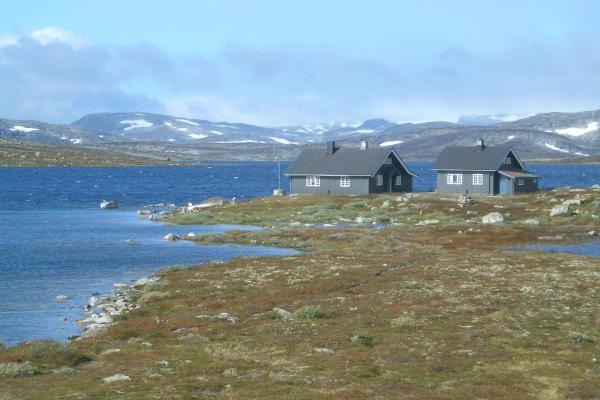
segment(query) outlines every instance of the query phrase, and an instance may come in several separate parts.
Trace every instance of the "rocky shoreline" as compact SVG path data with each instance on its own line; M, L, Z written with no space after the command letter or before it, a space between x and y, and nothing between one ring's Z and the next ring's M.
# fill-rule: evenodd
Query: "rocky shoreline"
M144 291L146 285L157 282L160 278L156 276L150 276L137 279L130 284L124 283L117 283L113 284L114 290L112 293L104 294L95 293L89 298L88 302L83 308L85 318L76 319L75 323L82 328L81 334L72 336L68 339L73 340L78 340L97 335L109 326L115 323L116 317L127 313L140 307L137 300Z

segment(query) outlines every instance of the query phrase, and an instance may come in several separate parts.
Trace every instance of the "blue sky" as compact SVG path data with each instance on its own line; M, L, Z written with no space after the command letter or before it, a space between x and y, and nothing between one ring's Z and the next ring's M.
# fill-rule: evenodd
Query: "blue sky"
M186 117L276 125L383 117L395 121L454 120L463 114L526 113L545 111L574 111L600 108L600 26L597 22L600 6L598 1L253 1L114 1L90 2L58 0L50 3L39 1L22 1L3 4L0 16L0 92L7 95L0 96L0 117L70 122L92 111L142 111L171 113Z

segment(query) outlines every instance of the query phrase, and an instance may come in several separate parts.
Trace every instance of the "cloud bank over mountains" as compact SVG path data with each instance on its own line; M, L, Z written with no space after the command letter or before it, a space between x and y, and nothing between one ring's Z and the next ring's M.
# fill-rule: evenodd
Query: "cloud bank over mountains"
M597 108L600 88L600 43L594 35L542 40L515 38L503 47L479 53L459 46L430 54L416 51L398 43L392 52L374 50L367 54L346 48L299 46L260 48L239 41L226 43L218 52L176 54L147 42L124 45L103 44L58 27L50 26L31 31L15 30L0 35L0 112L2 117L18 119L35 119L53 122L70 122L88 113L107 111L130 111L163 112L184 117L243 122L271 126L334 120L362 120L379 116L393 121L456 120L461 114L522 113L557 110L566 111Z

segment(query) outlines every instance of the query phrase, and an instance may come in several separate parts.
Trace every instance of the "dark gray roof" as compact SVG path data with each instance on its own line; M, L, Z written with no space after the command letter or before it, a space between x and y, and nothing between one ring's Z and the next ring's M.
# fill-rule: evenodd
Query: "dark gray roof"
M286 175L318 175L341 176L372 176L379 168L388 156L392 153L396 156L408 174L415 175L406 166L393 148L388 147L386 148L369 148L365 150L350 148L339 148L332 154L327 154L326 149L314 149L302 151L296 159L286 171Z
M513 179L516 178L539 178L539 176L531 172L523 170L519 171L500 170L498 173Z
M442 151L433 165L433 170L453 170L476 171L495 171L499 169L507 155L511 152L523 169L523 165L510 147L502 146L486 146L482 148L479 146L448 146Z

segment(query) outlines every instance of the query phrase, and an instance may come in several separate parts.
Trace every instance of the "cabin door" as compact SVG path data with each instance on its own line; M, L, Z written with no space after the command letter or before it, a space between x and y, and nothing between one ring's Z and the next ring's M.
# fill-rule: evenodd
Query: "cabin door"
M394 176L393 174L389 176L389 179L388 192L393 192L394 190L395 174Z
M500 183L499 192L501 195L508 195L509 193L509 185L511 181L510 180L503 177L503 178L500 179Z

